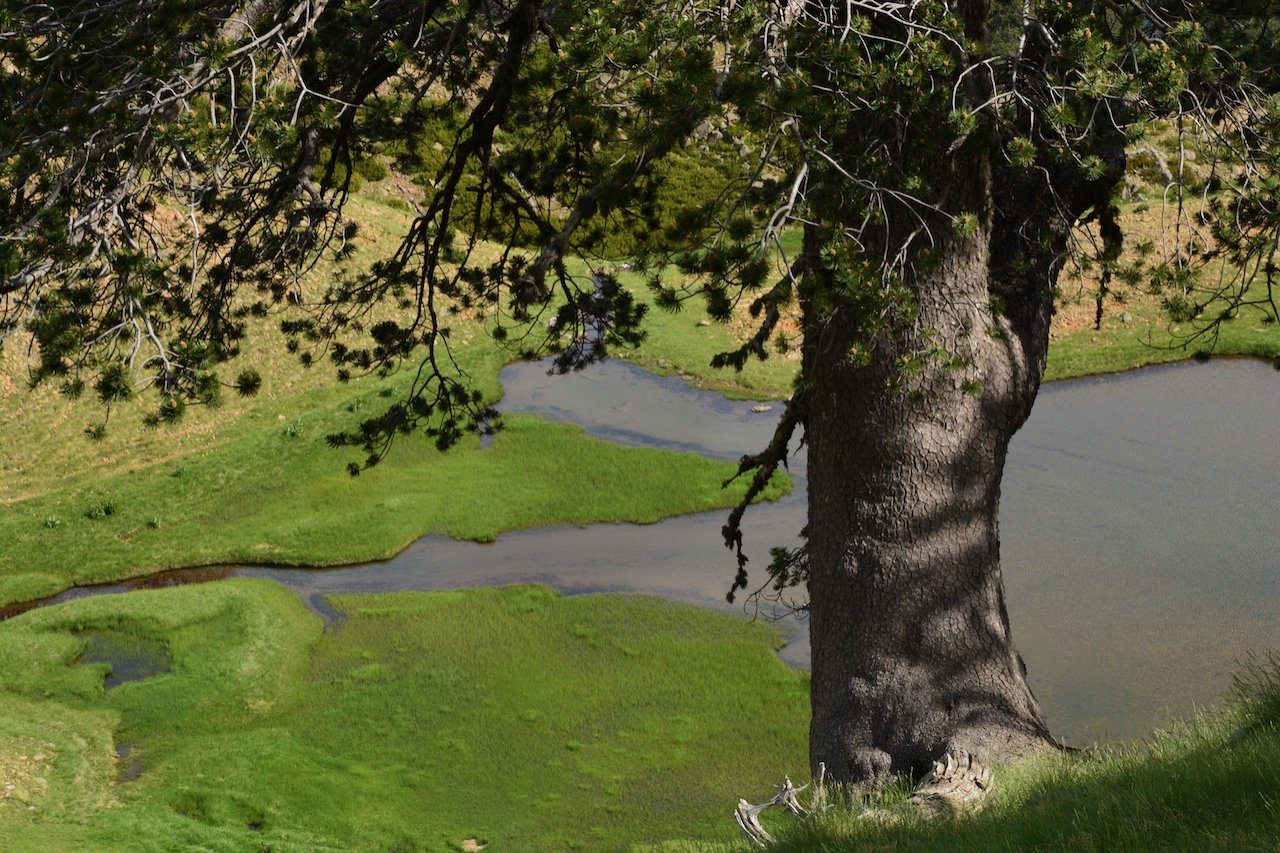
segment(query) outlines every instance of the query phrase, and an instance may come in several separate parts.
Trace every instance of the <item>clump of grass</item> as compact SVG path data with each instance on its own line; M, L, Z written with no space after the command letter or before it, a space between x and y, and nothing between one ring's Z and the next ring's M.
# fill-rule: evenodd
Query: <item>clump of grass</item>
M1252 656L1236 669L1232 677L1231 703L1241 718L1242 726L1232 736L1238 740L1253 731L1275 730L1280 724L1280 656L1275 652L1269 651Z
M112 516L116 514L116 507L114 503L110 501L95 502L85 509L84 513L84 517L91 520L101 520Z

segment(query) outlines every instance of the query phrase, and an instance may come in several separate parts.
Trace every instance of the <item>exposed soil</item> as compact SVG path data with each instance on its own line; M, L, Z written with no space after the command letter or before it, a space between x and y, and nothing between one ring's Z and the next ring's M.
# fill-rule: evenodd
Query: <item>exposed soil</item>
M48 789L48 778L55 756L53 745L33 738L12 737L0 740L0 811L18 808L34 809L36 803Z

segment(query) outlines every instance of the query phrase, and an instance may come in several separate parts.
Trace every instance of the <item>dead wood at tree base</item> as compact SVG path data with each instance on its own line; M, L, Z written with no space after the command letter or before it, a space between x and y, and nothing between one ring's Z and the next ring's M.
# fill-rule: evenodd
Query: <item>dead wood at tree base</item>
M916 788L906 803L925 816L933 819L951 817L978 810L989 796L992 786L992 771L987 765L963 750L946 752L942 760L935 762L934 768Z
M993 776L990 766L964 750L951 750L935 763L930 773L918 784L909 798L894 807L865 810L860 818L884 822L899 820L914 815L930 820L952 819L979 810L993 789ZM810 804L807 809L799 803L798 794L810 786L795 787L788 777L776 789L775 797L765 802L754 805L741 798L734 813L735 821L748 840L760 847L766 847L776 840L760 825L759 816L767 807L780 806L800 817L826 810L827 802L824 783L825 765L820 764Z

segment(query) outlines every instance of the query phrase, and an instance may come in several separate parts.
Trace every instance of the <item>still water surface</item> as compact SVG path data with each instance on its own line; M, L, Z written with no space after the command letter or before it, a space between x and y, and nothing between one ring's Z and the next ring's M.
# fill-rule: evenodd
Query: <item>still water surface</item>
M1008 603L1014 634L1054 732L1071 744L1132 739L1215 702L1228 687L1234 663L1257 651L1280 650L1280 443L1280 375L1265 363L1225 360L1051 384L1042 390L1032 418L1013 441L1004 483L1001 523ZM539 580L567 593L599 591L648 593L715 608L742 610L723 601L734 569L718 534L726 514L715 511L642 526L614 524L518 531L485 546L428 536L386 562L330 570L254 568L226 572L284 582L325 613L324 594L461 587ZM767 412L613 361L570 376L548 377L542 364L517 364L503 371L504 411L524 411L585 425L589 432L614 441L687 450L730 459L764 447L780 407ZM797 486L791 497L750 510L745 521L748 552L762 568L771 545L792 544L805 519L803 452L791 459ZM806 666L809 652L805 625L789 618L779 623L790 642L781 655L792 664Z
M1176 717L1213 704L1229 686L1233 665L1253 651L1280 648L1280 534L1276 487L1280 482L1280 375L1264 363L1222 360L1053 384L1044 388L1032 418L1013 442L1006 474L1001 519L1009 607L1014 633L1055 733L1073 743L1137 738ZM506 535L490 546L426 538L387 563L325 573L253 569L245 573L282 580L309 596L336 591L472 586L538 580L567 592L632 591L733 610L722 598L732 575L731 559L718 538L723 512L675 518L652 526L612 525L534 530ZM676 378L657 378L616 360L567 377L548 377L540 365L518 365L504 370L505 408L583 424L594 434L616 441L690 450L731 459L764 446L777 414L695 390ZM805 517L803 452L791 464L798 483L793 496L748 512L748 546L759 567L772 545L793 543ZM809 654L805 627L790 621L784 659L803 666Z

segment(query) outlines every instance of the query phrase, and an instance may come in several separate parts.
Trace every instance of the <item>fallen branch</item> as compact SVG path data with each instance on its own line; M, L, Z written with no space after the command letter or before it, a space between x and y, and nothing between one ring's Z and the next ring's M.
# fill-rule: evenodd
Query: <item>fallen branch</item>
M807 785L796 788L788 777L784 777L784 784L775 787L777 792L771 800L754 806L744 799L740 799L734 814L735 820L748 840L761 847L772 843L776 840L759 824L758 816L764 809L773 806L781 806L796 815L802 817L809 813L799 803L797 795L808 787ZM824 765L820 765L817 787L821 789ZM815 803L819 797L815 791Z

